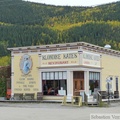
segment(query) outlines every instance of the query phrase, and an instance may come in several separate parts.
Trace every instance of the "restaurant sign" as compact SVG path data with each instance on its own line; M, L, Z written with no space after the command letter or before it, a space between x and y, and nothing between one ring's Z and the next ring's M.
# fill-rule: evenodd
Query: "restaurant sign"
M63 52L49 53L43 53L41 56L41 67L58 66L62 66L73 65L78 65L79 63L79 55L77 51L70 51L68 52Z
M96 67L100 67L101 66L100 62L101 64L100 60L101 62L100 58L100 54L96 54L87 52L83 52L82 55L82 65Z

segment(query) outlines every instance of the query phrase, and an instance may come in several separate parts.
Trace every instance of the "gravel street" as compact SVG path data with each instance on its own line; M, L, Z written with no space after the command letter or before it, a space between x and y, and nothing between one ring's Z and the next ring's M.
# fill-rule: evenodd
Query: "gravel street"
M59 103L6 103L0 102L0 120L90 120L90 114L100 113L104 114L111 113L116 113L120 114L120 102L116 103L113 103L109 106L111 107L87 107L85 106L81 107L67 106L63 106Z

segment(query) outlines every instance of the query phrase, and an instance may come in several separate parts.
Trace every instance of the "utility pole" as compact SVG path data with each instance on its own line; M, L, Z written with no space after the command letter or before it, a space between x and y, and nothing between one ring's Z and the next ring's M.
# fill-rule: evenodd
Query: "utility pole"
M107 83L108 91L108 104L110 104L110 97L109 88L110 90L109 86L109 82Z
M108 77L106 80L107 84L106 85L107 91L108 95L107 93L108 99L108 104L110 104L110 90L112 87L110 83L112 81L112 77Z

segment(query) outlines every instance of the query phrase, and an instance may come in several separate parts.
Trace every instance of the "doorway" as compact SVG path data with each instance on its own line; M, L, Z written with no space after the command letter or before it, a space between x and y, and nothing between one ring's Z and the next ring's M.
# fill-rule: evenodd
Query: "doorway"
M80 90L84 90L84 71L74 71L73 74L73 95L75 96L80 95Z

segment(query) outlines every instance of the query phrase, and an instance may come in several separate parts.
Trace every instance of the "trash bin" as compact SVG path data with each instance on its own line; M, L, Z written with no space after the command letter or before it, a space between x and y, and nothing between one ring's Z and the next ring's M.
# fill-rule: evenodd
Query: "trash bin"
M119 98L119 91L114 91L114 98Z

